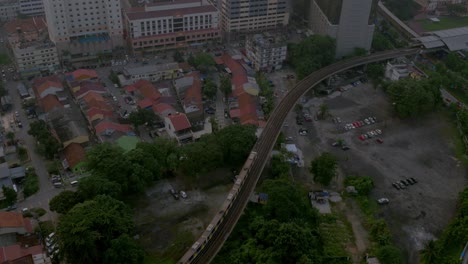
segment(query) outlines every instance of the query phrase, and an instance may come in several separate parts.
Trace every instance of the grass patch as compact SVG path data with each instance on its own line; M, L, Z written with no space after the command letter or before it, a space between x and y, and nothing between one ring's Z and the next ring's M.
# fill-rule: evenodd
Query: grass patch
M426 31L434 31L448 29L460 27L468 26L468 17L441 17L439 18L440 22L432 22L432 21L428 19L417 21L422 28Z
M39 191L39 181L38 177L35 173L34 171L28 171L24 183L24 187L23 192L25 197L28 197L34 194Z
M455 154L456 158L462 162L463 164L468 165L468 157L465 153L465 145L458 130L456 126L457 125L453 123L456 122L456 118L451 116L454 115L447 109L448 110L442 109L444 110L440 111L442 115L450 121L450 125L444 126L444 128L443 132L448 138L452 139L453 144L454 146Z
M160 253L150 253L145 256L145 262L143 263L148 263L175 264L183 255L186 252L187 248L191 246L195 238L190 231L187 231L178 233L174 241L171 246L167 248L164 252Z
M3 53L0 53L0 65L6 65L11 63L11 61L8 55Z
M324 253L325 256L349 256L349 254L345 248L347 244L352 242L353 238L352 232L347 226L345 217L341 215L334 213L334 214L323 216L322 221L319 227L320 233L323 239ZM348 263L346 260L341 263Z

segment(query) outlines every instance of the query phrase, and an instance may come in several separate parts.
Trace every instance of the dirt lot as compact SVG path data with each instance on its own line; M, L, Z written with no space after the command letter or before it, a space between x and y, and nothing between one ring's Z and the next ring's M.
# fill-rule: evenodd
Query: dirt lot
M152 188L147 190L146 195L135 203L139 205L135 209L135 222L140 239L138 239L152 259L158 263L172 259L176 260L182 256L183 252L199 237L221 205L232 185L225 182L220 185L202 190L198 188L188 189L181 188L184 184L174 179L175 180L162 180ZM172 188L179 190L185 190L189 198L176 200L168 191Z
M458 192L462 190L467 181L467 169L454 156L454 147L451 139L450 128L451 124L439 113L424 118L401 121L393 116L391 106L383 92L367 84L362 84L343 93L333 94L325 98L309 100L305 105L310 108L310 113L315 113L323 100L328 104L332 115L341 118L341 125L334 124L331 117L324 121L305 123L304 126L309 128L309 136L298 136L298 127L294 123L295 114L291 112L288 123L293 124L284 129L287 136L295 136L297 144L302 149L307 165L318 154L324 151L332 152L339 157L340 168L344 175L367 175L373 177L376 186L371 195L374 198L386 197L390 199L390 204L382 208L380 215L386 219L397 244L406 251L409 263L418 263L418 252L427 241L436 237L454 215ZM346 132L342 128L344 124L361 120L370 116L377 116L377 123ZM379 136L385 143L379 144L373 139L365 141L358 140L359 135L378 128L384 132ZM415 177L419 182L399 191L393 188L391 183L407 177ZM336 139L344 139L351 149L346 151L330 146ZM311 182L311 176L305 168L298 171L298 179L305 182ZM332 184L332 188L343 187Z

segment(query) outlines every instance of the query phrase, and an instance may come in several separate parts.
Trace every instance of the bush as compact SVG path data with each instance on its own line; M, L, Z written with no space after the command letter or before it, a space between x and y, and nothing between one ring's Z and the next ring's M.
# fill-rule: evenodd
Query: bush
M401 251L397 248L393 246L388 245L383 247L382 247L378 250L377 254L377 258L378 258L381 264L403 264L404 262L403 257Z
M24 185L23 192L25 197L28 197L34 194L39 191L39 183L38 176L33 172L29 172L26 176L24 183Z
M380 245L385 246L390 244L390 238L391 240L390 232L386 223L384 219L377 219L379 220L375 220L370 223L371 225L370 233L373 240L375 241Z
M373 186L373 181L371 177L365 176L349 176L347 177L346 177L344 182L346 186L354 186L357 191L359 195L364 196L368 195L371 190L372 190Z
M40 217L46 214L48 212L45 209L41 208L33 208L29 210L34 213L37 217Z
M39 232L42 236L43 237L45 237L49 235L50 233L55 232L55 228L54 224L50 221L45 221L43 222L39 222L39 225L35 228L35 232Z

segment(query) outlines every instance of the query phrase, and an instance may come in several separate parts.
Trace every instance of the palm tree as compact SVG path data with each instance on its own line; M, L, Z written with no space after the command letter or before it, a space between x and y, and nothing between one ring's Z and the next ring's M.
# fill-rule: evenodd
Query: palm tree
M426 245L424 249L420 251L422 263L427 264L433 264L437 263L436 261L440 255L439 248L434 240L430 240Z

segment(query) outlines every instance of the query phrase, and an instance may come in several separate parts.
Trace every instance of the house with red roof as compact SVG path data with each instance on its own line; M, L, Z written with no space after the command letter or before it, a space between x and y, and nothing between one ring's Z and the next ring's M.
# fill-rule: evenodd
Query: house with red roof
M177 113L166 116L164 119L166 130L168 134L171 138L175 138L179 144L187 143L193 141L193 133L191 129L191 125L187 117L184 113Z
M43 248L39 240L35 236L31 236L33 229L30 220L22 216L22 214L15 212L2 212L0 214L0 237L2 244L0 248L0 263L37 263L35 262L15 262L15 261L31 259L26 256L34 256L35 259L47 261L45 262L36 262L39 263L51 263L49 259L43 255Z
M97 135L101 142L115 142L119 137L129 135L134 136L135 134L130 125L126 124L121 124L114 122L110 120L102 120L102 121L98 123L95 127L96 137Z
M157 115L163 118L169 116L167 115L175 114L176 112L176 110L171 105L164 103L158 103L160 104L153 105L152 109Z
M51 111L56 108L64 108L64 106L59 100L56 95L52 94L50 94L46 96L40 99L39 99L38 103L45 113L47 113Z
M86 153L84 148L79 144L75 143L71 143L65 148L64 149L64 154L65 158L62 162L64 169L68 169L73 170L77 167L84 161L86 157Z
M72 82L72 81L76 81L80 82L89 80L96 81L98 80L98 75L96 71L95 70L87 69L79 69L67 74L66 77L67 81Z
M92 91L93 92L103 94L107 93L107 91L106 89L102 84L98 83L87 83L85 84L80 86L80 89L74 93L74 97L77 99L80 99Z
M87 116L88 121L91 125L95 123L96 123L96 121L107 119L112 119L110 118L114 117L114 112L112 111L107 110L95 107L91 107L86 113L86 118Z
M199 72L193 72L183 77L175 80L174 83L178 96L181 102L185 113L189 119L193 122L202 121L204 117L203 107L202 83Z

